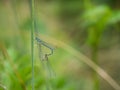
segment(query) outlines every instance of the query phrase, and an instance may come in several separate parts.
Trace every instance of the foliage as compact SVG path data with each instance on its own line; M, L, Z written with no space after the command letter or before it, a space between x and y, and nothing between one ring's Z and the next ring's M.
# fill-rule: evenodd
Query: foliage
M52 0L35 0L35 17L37 24L33 22L34 26L34 29L38 28L39 33L39 37L44 41L55 47L53 55L49 56L49 62L56 76L49 78L45 78L45 74L47 70L49 74L49 66L47 69L43 67L38 54L38 49L37 44L33 36L33 42L32 42L34 49L34 78L35 90L46 90L46 84L48 80L52 90L93 90L95 80L96 80L97 82L98 78L93 79L95 73L86 66L90 67L95 71L114 88L119 90L119 86L113 78L109 77L110 75L105 72L99 67L98 60L102 58L101 56L99 59L98 55L100 52L101 44L105 45L107 43L107 48L112 39L114 42L114 37L120 34L116 32L120 29L119 25L120 19L120 10L118 9L116 10L108 5L107 4L101 5L95 4L98 0L93 2L88 0L71 0L73 1L65 0L56 0L58 1ZM0 90L1 90L1 86L6 88L6 90L31 90L31 80L32 76L31 71L31 43L30 45L31 39L30 33L31 27L31 22L29 0L23 0L19 1L15 0L2 0L0 3L0 44ZM83 51L86 54L90 53L92 61L79 52ZM113 27L112 33L113 32L116 34L105 34L111 31L111 27ZM52 14L51 14L51 13L53 8L56 11ZM53 17L53 21L49 20L52 15ZM49 36L46 41L45 34ZM102 86L99 82L100 87L107 88ZM109 42L105 39L110 38ZM51 26L54 21L55 25ZM44 14L44 10L48 15ZM51 39L54 35L55 39ZM109 90L113 90L110 86ZM54 29L55 26L58 29ZM45 52L49 52L46 50L45 48ZM42 34L43 36L45 38L42 38ZM101 43L105 41L106 43ZM120 42L117 42L117 46L118 44ZM76 61L79 59L80 61ZM53 16L57 15L56 17ZM98 87L95 88L98 89ZM71 47L76 47L74 48ZM113 56L108 56L111 57ZM116 67L118 66L113 66Z

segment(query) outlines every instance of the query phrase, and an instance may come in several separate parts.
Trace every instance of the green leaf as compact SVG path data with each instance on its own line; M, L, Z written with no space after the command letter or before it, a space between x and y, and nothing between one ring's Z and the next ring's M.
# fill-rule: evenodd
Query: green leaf
M108 21L108 24L114 24L120 21L120 11L116 11L115 13L114 11Z
M97 6L99 7L95 7L87 11L83 14L82 19L84 20L83 25L86 26L96 25L96 23L98 23L102 21L102 22L104 21L102 20L107 21L105 20L104 19L106 18L106 19L110 16L111 12L110 8L106 6Z

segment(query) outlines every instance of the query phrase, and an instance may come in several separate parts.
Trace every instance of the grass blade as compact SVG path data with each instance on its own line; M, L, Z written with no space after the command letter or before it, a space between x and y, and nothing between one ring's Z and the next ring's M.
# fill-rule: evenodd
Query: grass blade
M32 69L32 83L31 81L32 85L32 90L34 90L35 87L34 82L34 35L35 25L35 21L34 8L34 0L31 0L30 4L31 3L30 5L31 9L31 18L32 20L31 25L32 23L31 32L31 55Z
M43 38L48 42L53 44L54 45L63 49L74 56L87 65L95 71L97 71L95 72L99 75L106 81L116 90L120 90L120 86L109 74L95 63L90 59L86 56L80 52L76 50L70 46L65 43L54 38L49 37L44 35L45 36L41 35L41 38Z

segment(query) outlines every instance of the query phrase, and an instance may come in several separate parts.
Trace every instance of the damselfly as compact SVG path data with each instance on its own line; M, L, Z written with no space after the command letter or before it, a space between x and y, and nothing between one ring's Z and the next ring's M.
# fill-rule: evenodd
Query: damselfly
M49 60L48 60L50 55L54 54L53 53L54 48L47 43L37 37L35 39L37 43L38 48L39 58L44 69L45 71L46 69L46 73L47 75L46 80L47 90L51 90L49 89L52 88L50 84L50 79L55 76L54 70L52 68ZM45 52L43 48L47 48L49 51L50 52Z

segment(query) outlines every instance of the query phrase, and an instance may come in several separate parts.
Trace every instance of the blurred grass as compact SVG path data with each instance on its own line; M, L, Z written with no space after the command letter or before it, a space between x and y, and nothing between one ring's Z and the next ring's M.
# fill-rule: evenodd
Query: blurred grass
M40 34L40 38L41 38L52 45L56 48L53 55L49 57L51 64L57 76L51 80L51 84L54 90L93 90L94 85L93 75L91 74L93 71L83 63L87 63L91 67L100 75L110 84L114 87L114 89L110 85L106 85L105 81L101 81L101 77L97 78L100 80L100 90L114 90L115 87L116 90L120 90L118 84L108 76L106 78L106 73L89 59L85 56L81 55L80 50L89 57L91 56L91 50L90 46L96 39L93 34L89 33L91 27L96 31L100 32L101 36L99 45L98 49L98 54L101 52L101 47L105 52L105 50L109 52L111 43L118 39L115 45L119 45L119 23L120 19L119 10L115 10L108 5L100 5L100 6L93 4L91 9L85 10L82 4L82 1L77 2L75 1L70 2L58 1L49 1L47 2L41 1L37 2L36 0L36 7L37 21L39 28ZM13 3L9 0L2 0L0 3L0 50L0 83L4 85L8 90L31 90L31 64L30 57L31 59L30 48L30 28L31 30L30 22L31 24L29 5L27 0L17 1L17 0ZM46 85L44 74L43 76L44 71L39 61L36 44L34 41L35 53L35 90L45 90L45 83ZM115 71L107 71L110 76L119 82L119 72L118 74L119 66L119 56L117 61L113 58L115 65L113 67L110 63L109 70L114 68L118 69ZM101 66L111 62L113 60L105 61L102 58L106 57L103 54L100 58L98 55L98 63L102 62ZM110 59L114 56L114 52L112 55L108 55ZM88 1L85 7L90 7ZM116 74L113 73L116 72ZM89 0L84 0L87 1Z

